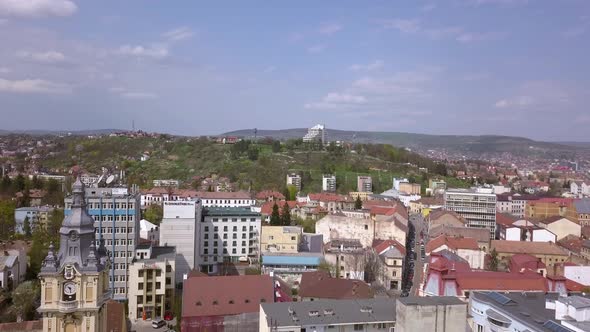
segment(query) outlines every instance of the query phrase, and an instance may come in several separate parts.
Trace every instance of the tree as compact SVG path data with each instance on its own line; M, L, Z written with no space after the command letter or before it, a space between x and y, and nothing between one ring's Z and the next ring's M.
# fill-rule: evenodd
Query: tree
M318 266L317 270L327 272L332 276L334 277L336 274L336 267L333 265L324 260L322 260Z
M23 223L23 231L24 233L27 238L31 237L32 233L31 228L31 224L28 216L26 216Z
M150 204L146 209L144 213L144 219L145 219L157 225L161 223L163 216L163 207L157 204Z
M498 254L495 248L493 248L490 254L489 267L489 269L492 271L498 271L499 262L498 255Z
M31 184L32 188L37 189L42 189L44 185L43 180L39 179L35 174L32 179Z
M251 146L248 150L247 152L248 158L249 159L253 161L255 161L258 159L259 155L259 149L253 146Z
M296 200L297 192L297 187L293 185L289 185L287 186L288 196L285 196L285 199L291 201L292 201Z
M361 198L360 200L360 195L357 195L357 197L355 203L355 209L359 210L362 209L363 205Z
M14 215L14 211L16 207L13 201L0 201L0 239L7 239L11 237L14 233L15 222Z
M281 225L281 217L279 213L279 208L275 201L272 210L270 222L270 225L277 226Z
M22 174L18 174L18 175L13 183L13 187L15 192L23 191L25 188L25 182L26 182L24 177Z
M39 299L40 293L40 289L38 281L34 281L26 281L17 286L17 287L12 293L12 305L10 309L17 317L17 321L30 320L34 318L36 306Z
M287 202L286 201L283 207L281 217L281 221L282 225L287 226L289 226L291 223L291 215L289 206Z

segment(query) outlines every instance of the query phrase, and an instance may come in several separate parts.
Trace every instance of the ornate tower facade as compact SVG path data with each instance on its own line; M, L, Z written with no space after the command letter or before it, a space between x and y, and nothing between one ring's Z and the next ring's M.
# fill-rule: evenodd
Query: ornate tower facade
M72 194L73 200L71 213L65 217L60 230L60 247L56 254L53 245L50 246L47 257L44 259L39 276L41 284L41 301L38 310L43 316L43 332L86 332L103 331L106 327L104 304L112 297L108 285L108 272L110 264L105 248L101 245L97 248L95 238L94 219L87 213L84 196L84 186L78 177L74 184Z

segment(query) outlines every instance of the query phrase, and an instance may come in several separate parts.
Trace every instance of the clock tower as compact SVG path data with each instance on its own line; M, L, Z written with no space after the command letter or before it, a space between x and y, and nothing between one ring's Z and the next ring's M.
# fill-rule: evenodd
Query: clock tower
M79 177L73 185L71 212L65 217L60 230L60 246L56 254L53 244L49 247L48 256L44 259L39 275L41 286L41 301L38 310L43 315L43 332L85 332L104 331L106 327L104 304L111 298L111 293L108 287L108 271L110 263L104 246L95 239L94 219L87 213L84 195L84 186Z

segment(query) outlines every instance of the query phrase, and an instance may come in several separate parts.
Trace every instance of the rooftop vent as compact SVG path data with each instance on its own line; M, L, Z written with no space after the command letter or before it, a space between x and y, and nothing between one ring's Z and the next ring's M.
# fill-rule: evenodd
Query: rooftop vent
M294 312L293 308L290 306L289 305L288 310L289 314L293 314Z
M330 315L328 316L334 315L334 310L332 309L324 309L324 315Z
M315 310L311 310L313 311L309 311L308 315L311 317L315 317L319 316L319 311Z
M233 300L229 300L229 304L234 304L234 301Z
M299 319L297 316L293 316L292 319L295 323L296 322L300 320Z
M373 310L372 307L368 306L362 306L360 310L361 312L368 313L372 313Z
M219 304L218 303L217 299L216 301L215 299L212 304L215 305Z

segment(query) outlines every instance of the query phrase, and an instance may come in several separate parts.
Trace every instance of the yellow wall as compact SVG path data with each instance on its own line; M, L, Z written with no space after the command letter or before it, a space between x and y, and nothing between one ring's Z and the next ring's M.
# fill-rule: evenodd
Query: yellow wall
M301 240L302 228L291 226L262 226L261 237L261 252L275 251L285 253L298 253L298 246ZM286 232L287 229L292 230L297 228L299 232ZM276 249L269 249L274 248Z

